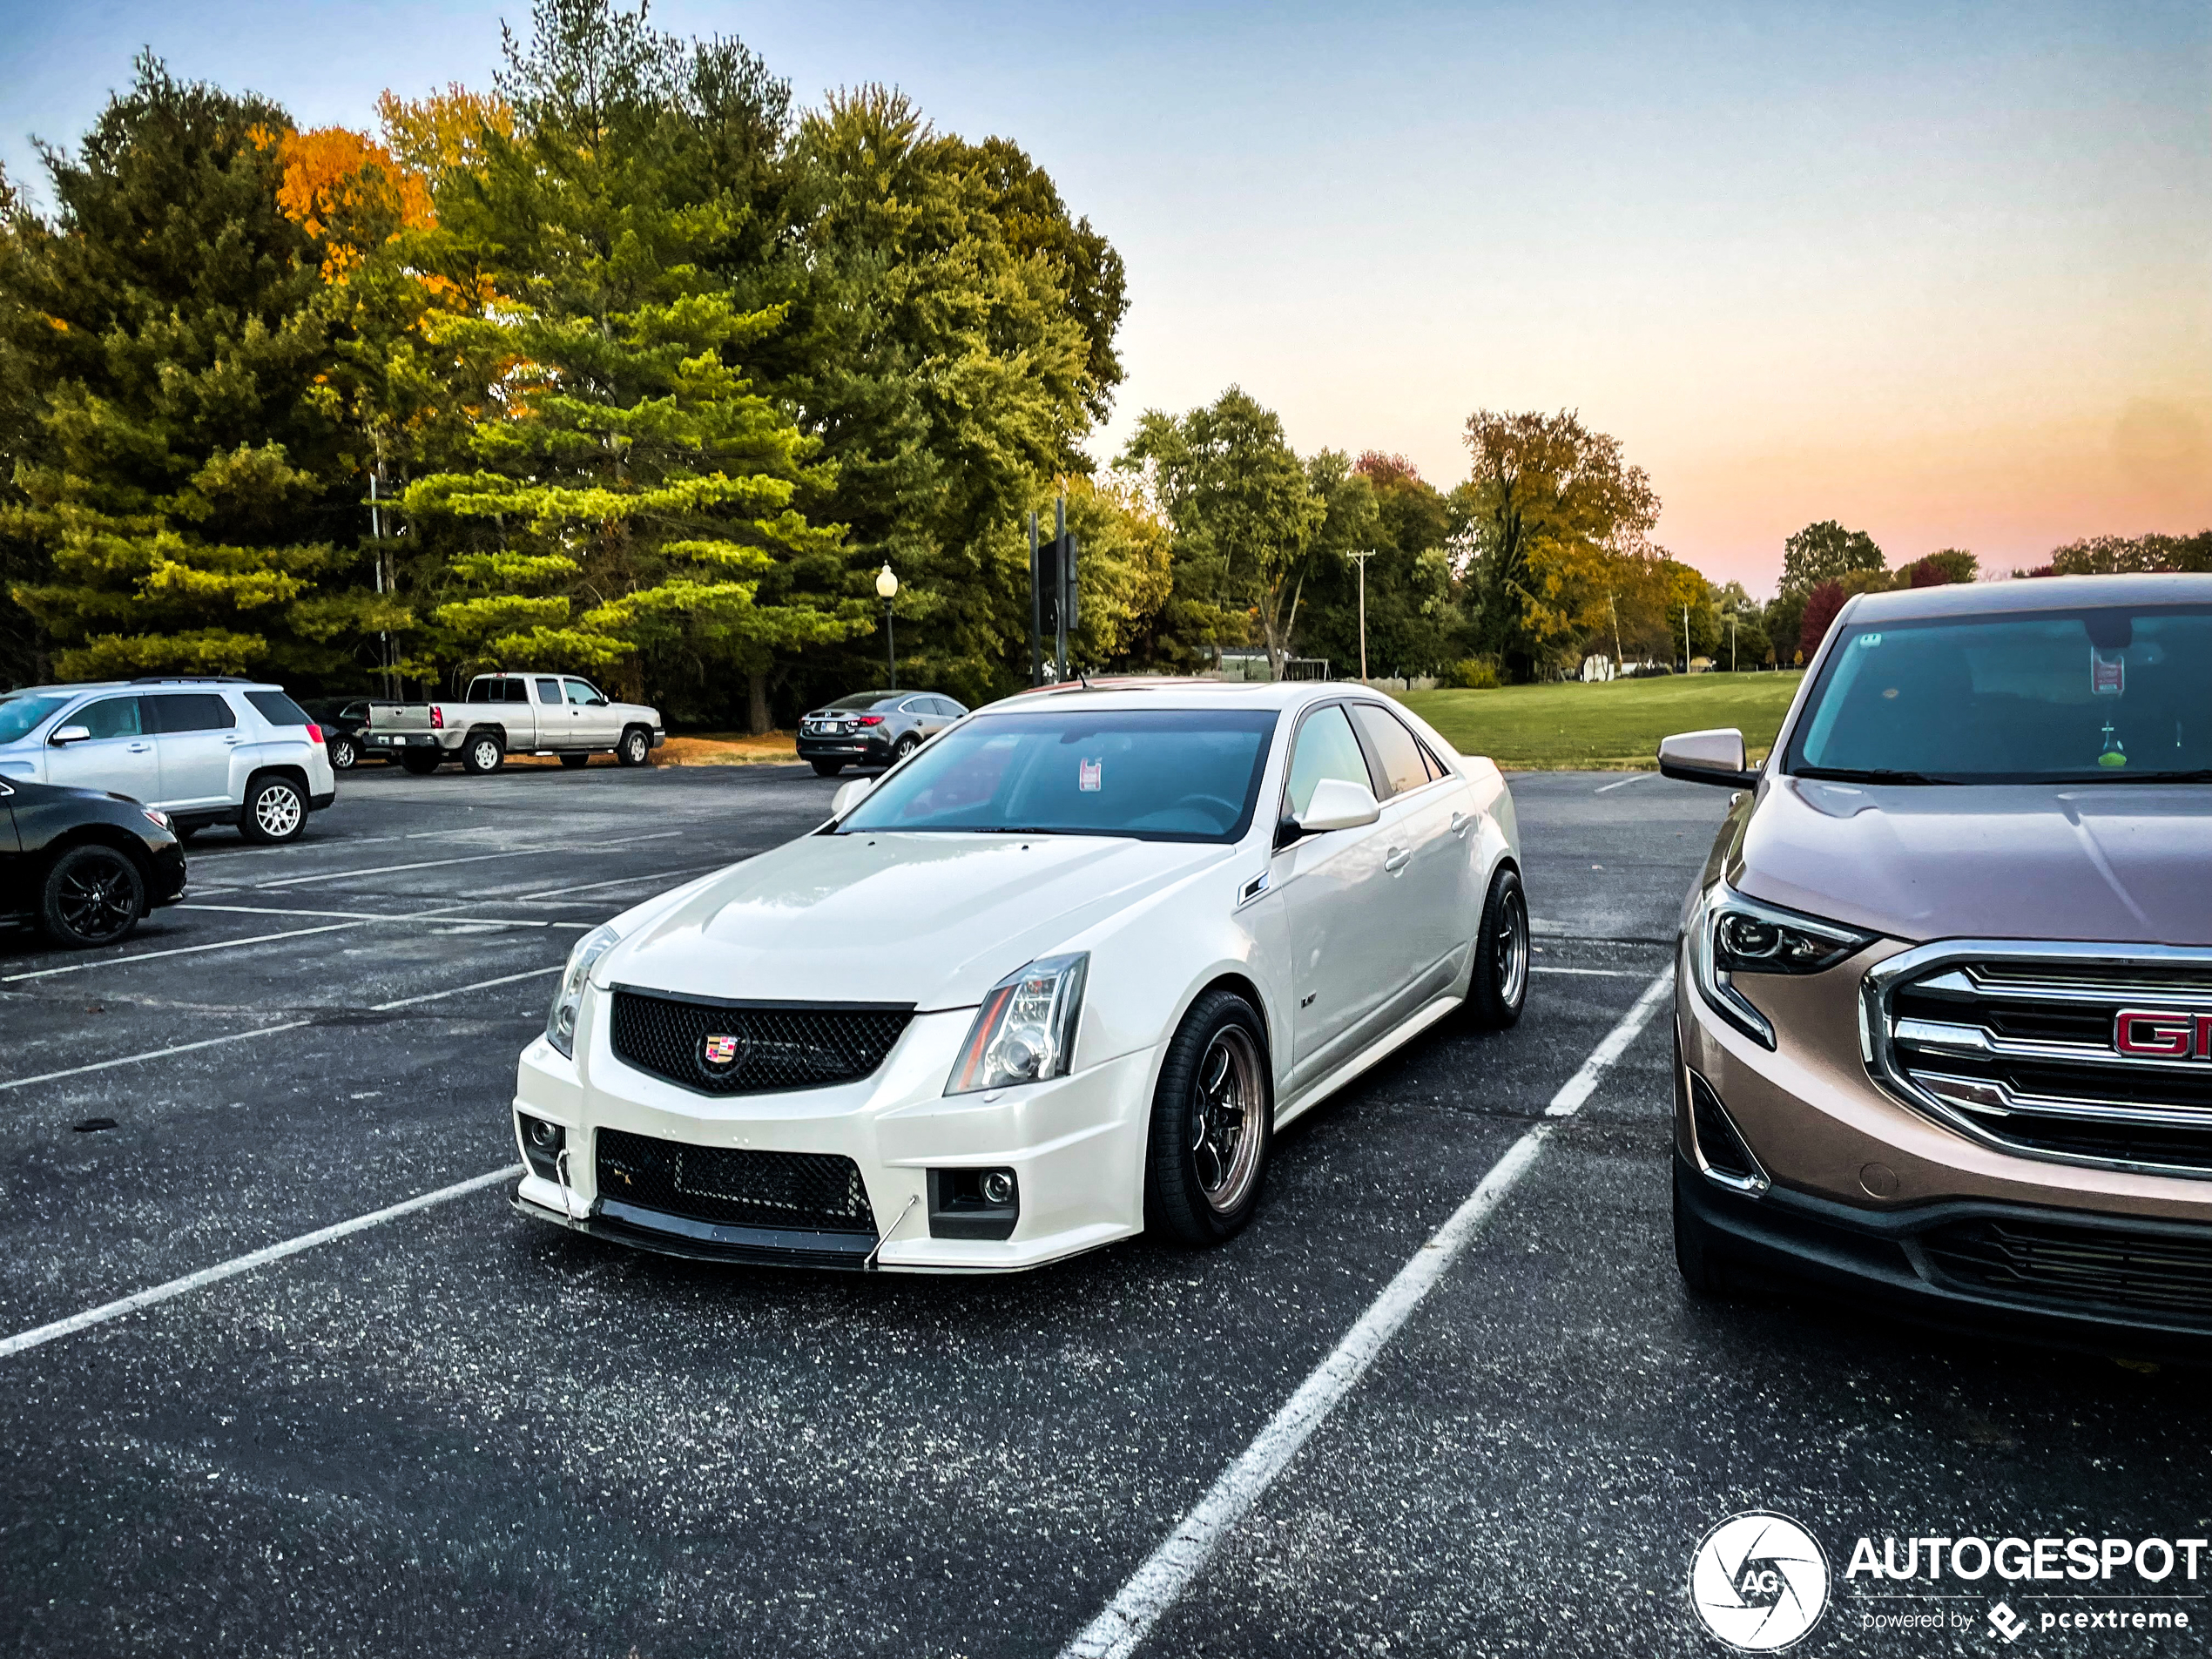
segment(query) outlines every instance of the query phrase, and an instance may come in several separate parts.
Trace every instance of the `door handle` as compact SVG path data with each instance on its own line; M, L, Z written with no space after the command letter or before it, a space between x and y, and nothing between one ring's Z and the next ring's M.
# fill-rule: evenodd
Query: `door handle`
M152 745L142 742L136 742L128 745L128 752L134 753L144 753L151 752Z
M1384 861L1386 872L1394 873L1405 867L1413 856L1411 849L1392 848Z
M1470 815L1456 812L1453 815L1450 824L1450 833L1456 837L1463 834L1467 829L1474 820Z
M224 739L226 745L234 746L242 740L240 737L233 734L226 736Z

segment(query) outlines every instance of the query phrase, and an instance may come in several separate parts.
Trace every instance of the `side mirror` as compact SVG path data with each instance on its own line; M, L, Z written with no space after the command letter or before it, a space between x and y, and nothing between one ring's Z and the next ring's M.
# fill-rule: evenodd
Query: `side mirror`
M608 700L603 697L589 699L588 706L597 708L604 708L609 706Z
M1305 815L1295 822L1301 837L1371 825L1379 820L1379 805L1368 788L1339 779L1325 779L1317 783Z
M1669 736L1662 739L1657 752L1661 772L1668 778L1741 789L1757 786L1761 773L1748 767L1745 745L1740 730L1723 727Z
M874 779L861 778L851 780L840 786L833 794L829 815L833 819L840 819L860 802L874 786Z
M48 739L52 746L64 746L72 743L88 740L91 735L88 728L81 725L71 725L57 729Z

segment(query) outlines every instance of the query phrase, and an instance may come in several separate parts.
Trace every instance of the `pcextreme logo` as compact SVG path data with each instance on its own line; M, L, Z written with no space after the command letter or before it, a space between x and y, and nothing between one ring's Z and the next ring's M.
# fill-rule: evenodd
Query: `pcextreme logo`
M1691 1602L1708 1630L1728 1646L1746 1652L1772 1652L1792 1646L1812 1630L1828 1605L1831 1572L1824 1551L1806 1530L1785 1516L1753 1510L1729 1517L1705 1534L1693 1555L1689 1587Z

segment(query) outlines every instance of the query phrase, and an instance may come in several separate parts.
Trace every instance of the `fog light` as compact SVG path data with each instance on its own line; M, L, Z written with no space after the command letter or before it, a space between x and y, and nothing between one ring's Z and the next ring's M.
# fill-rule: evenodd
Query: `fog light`
M566 1145L564 1127L531 1116L517 1113L517 1123L525 1160L533 1174L548 1180L559 1181L559 1158Z
M1020 1211L1018 1179L1012 1169L936 1169L927 1171L930 1233L933 1238L1001 1240L1009 1238L1018 1222Z
M1012 1200L1015 1190L1012 1174L1004 1170L992 1170L985 1173L981 1184L981 1192L986 1202L995 1206L1006 1204Z
M1693 1070L1689 1072L1693 1141L1703 1172L1713 1183L1753 1197L1764 1193L1770 1183L1716 1093L1703 1077Z

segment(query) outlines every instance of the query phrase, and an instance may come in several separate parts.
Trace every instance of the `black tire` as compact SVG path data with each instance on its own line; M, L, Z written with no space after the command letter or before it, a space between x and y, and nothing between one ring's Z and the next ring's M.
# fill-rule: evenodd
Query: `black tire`
M635 767L646 765L650 761L651 751L651 735L643 727L631 726L624 731L616 750L617 763L624 766Z
M1467 1004L1473 1022L1484 1028L1504 1029L1516 1024L1525 1007L1530 973L1530 941L1526 902L1518 873L1507 865L1495 873L1485 905L1475 948Z
M41 890L37 919L41 932L54 944L73 948L89 948L116 943L131 933L145 907L145 880L134 860L115 848L95 843L67 848L50 867Z
M590 758L589 754L577 753L564 753L558 756L559 762L563 767L572 769L583 767L589 764Z
M327 745L328 756L334 770L341 772L350 771L359 764L360 754L354 739L347 736L339 736L331 739Z
M825 778L835 777L842 772L845 763L834 760L815 759L811 762L813 770L818 776Z
M503 765L506 752L503 741L495 732L470 733L462 747L462 759L464 771L473 775L483 775L497 772Z
M408 749L401 751L398 758L402 769L412 776L428 776L435 772L443 758L442 753L435 749L421 751Z
M293 778L280 774L262 777L250 785L238 819L241 835L250 842L266 845L287 843L298 840L303 833L309 809L305 792Z
M1186 1246L1221 1244L1244 1229L1258 1205L1272 1138L1272 1077L1264 1025L1248 1001L1232 992L1214 989L1200 995L1169 1045L1153 1102L1148 1143L1144 1203L1147 1229Z

